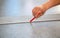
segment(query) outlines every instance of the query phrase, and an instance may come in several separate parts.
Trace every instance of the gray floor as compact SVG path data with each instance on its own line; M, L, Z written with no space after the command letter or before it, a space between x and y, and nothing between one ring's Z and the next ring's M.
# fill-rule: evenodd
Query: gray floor
M5 24L0 25L0 38L60 38L60 21L55 21L57 22L54 21L52 22L38 22L32 23L32 26L30 23L26 23L14 24L7 24L3 25Z
M54 14L50 15L46 15L38 19L36 19L36 21L31 24L28 22L30 18L31 20L32 16L31 18L28 16L15 18L14 16L14 18L10 17L12 18L9 17L5 18L7 17L2 17L4 18L0 17L0 38L60 38L60 14Z

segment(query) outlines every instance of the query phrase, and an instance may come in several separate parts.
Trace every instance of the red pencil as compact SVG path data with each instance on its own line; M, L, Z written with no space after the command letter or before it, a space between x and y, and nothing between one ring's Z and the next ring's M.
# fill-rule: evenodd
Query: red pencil
M30 21L31 24L33 20L37 18L35 17L33 17ZM36 13L36 16L40 14L39 12L37 15Z
M34 16L30 21L30 24L35 18Z
M38 11L40 12L36 14L36 16L41 15L39 14L43 15L40 13L41 12L43 12L42 8L41 11ZM37 18L35 17L33 17L30 21L30 23L35 19Z

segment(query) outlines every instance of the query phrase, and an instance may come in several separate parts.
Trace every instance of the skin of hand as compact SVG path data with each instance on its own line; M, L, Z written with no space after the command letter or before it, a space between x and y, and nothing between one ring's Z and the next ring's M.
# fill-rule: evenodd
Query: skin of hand
M39 6L41 7L37 6L32 10L33 17L34 16L36 18L38 18L44 14L45 10L41 8L43 7Z
M32 11L33 16L36 18L38 18L44 14L46 10L47 10L52 7L57 5L60 4L60 0L49 0L49 1L39 6L34 7L34 9Z

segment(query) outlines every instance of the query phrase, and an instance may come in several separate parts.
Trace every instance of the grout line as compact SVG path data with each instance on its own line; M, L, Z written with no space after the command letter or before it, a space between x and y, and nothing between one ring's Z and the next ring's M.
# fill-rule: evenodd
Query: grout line
M60 20L47 20L43 21L35 21L31 23L34 23L45 22L53 22L60 21ZM29 23L31 22L17 22L15 23L8 23L0 24L0 25L4 25L15 24L20 24Z

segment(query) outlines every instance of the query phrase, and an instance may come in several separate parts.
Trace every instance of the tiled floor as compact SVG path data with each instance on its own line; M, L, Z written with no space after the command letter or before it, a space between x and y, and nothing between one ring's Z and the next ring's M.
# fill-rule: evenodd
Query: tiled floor
M18 17L0 17L0 24L4 24L11 23L22 23L20 22L24 23L22 22L28 22L34 17L32 16L22 16ZM34 20L35 21L43 21L56 20L60 20L59 16L60 18L60 14L49 14L47 15L43 15L43 16L39 18Z
M60 38L60 21L54 21L52 22L40 22L32 23L32 26L30 23L26 23L14 24L0 24L0 38Z
M60 15L59 14L58 15L50 15L50 16L46 16L41 18L40 20L39 19L35 21L41 21L41 22L34 22L31 24L30 23L17 23L17 22L21 22L25 20L19 18L19 19L16 19L16 18L8 18L8 19L5 18L3 19L3 18L2 19L0 18L1 20L0 20L0 38L60 38L60 21L46 21L47 20L49 19L49 20L60 20ZM28 22L29 19L30 19L31 17L28 18L27 20L25 17L24 19L26 19L26 21L25 22ZM8 22L10 23L12 22L13 24L8 24ZM42 21L44 21L43 19L45 19L45 22L42 22ZM4 22L4 19L5 19L5 22ZM51 17L51 16L53 16ZM47 17L49 17L47 18ZM21 20L23 20L21 21ZM3 22L1 23L1 22ZM46 18L46 19L45 18ZM8 21L7 20L8 20ZM42 21L41 21L42 20ZM7 23L7 24L6 23ZM14 24L15 23L15 24Z

